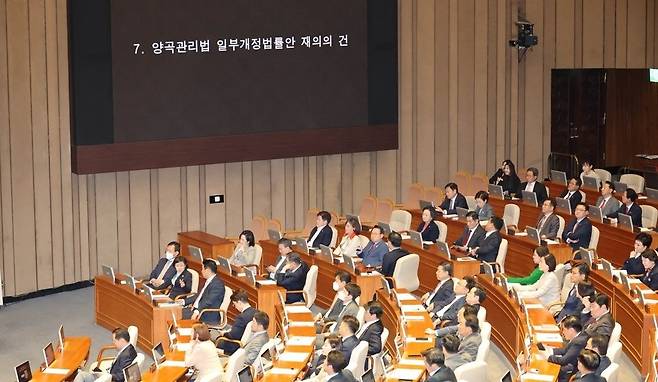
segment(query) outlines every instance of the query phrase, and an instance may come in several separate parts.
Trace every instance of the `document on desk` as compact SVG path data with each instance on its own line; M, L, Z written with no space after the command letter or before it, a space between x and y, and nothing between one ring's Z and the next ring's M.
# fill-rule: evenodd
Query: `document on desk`
M285 352L280 355L278 359L279 361L294 362L304 362L308 359L309 355L308 353L298 352Z
M413 381L419 379L420 377L425 371L424 369L411 369L397 368L392 371L387 373L386 377L391 379L406 380L411 380Z
M525 307L528 309L544 309L544 306L541 304L525 304Z
M316 337L310 337L294 336L296 337L291 337L288 341L289 346L290 345L299 346L307 346L311 345L315 343Z
M269 373L273 374L284 375L297 375L299 372L299 370L290 368L281 368L275 367L270 370Z
M545 239L545 240L547 244L548 245L552 245L559 244L559 242L555 240L547 239Z
M526 236L529 234L526 232L517 232L513 235L516 236Z
M311 321L300 321L294 322L296 321L290 321L289 324L290 327L313 327L315 326L315 322Z
M257 280L257 284L261 286L268 285L276 285L276 281L274 280Z
M408 234L403 233L402 235L401 233L401 238L404 240L408 240L412 237Z
M540 342L557 343L561 343L564 341L559 333L536 333L535 336L537 341Z
M193 333L193 328L182 328L178 327L177 330L178 334L182 336L191 336Z
M397 293L398 299L401 301L417 300L417 297L414 295L410 293Z
M560 330L558 326L557 325L545 324L543 325L533 325L533 329L536 331L540 331L555 332L559 332Z
M447 219L458 218L458 214L444 214L443 217Z
M310 309L305 306L301 305L297 306L286 306L285 309L287 313L309 313L311 312Z
M520 380L523 382L524 381L541 381L552 382L555 378L554 376L550 375L541 374L535 373L527 373L522 375Z
M51 374L64 375L68 375L70 371L69 369L53 368L47 367L49 368L44 369L43 372L45 374Z
M179 367L183 368L186 367L184 361L179 361L167 360L160 365L162 367Z
M424 360L420 359L413 359L407 358L403 358L399 361L398 365L409 366L424 366Z
M152 297L155 300L168 300L170 299L168 295L164 294L153 294Z
M421 312L425 311L425 308L421 305L402 305L401 308L402 312Z
M191 347L192 343L177 343L175 346L177 351L184 351L182 352L189 350Z
M470 261L474 261L476 260L472 258L467 256L465 256L457 258L457 261L462 262Z
M404 318L404 320L409 321L421 321L425 319L422 315L405 315Z

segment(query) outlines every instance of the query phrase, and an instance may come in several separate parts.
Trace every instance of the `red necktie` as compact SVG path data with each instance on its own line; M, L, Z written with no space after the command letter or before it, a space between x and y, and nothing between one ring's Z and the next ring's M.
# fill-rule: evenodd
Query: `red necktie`
M599 207L600 209L604 209L603 208L606 203L606 199L603 199Z

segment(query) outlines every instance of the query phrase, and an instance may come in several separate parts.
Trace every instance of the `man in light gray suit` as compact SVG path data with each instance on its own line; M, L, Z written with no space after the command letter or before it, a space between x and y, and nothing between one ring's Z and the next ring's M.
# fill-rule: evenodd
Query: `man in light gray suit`
M597 200L595 206L601 208L601 215L606 216L615 212L620 208L621 202L616 198L614 197L615 185L609 181L604 181L601 188L601 196Z
M244 346L245 356L244 364L239 366L238 370L242 369L243 367L252 365L257 359L261 349L269 340L269 336L267 330L269 326L269 318L266 312L258 311L254 315L251 324L252 333L251 337Z
M336 304L341 304L342 308L338 313L337 318L331 331L325 329L327 325L332 324L332 321L325 320L322 322L325 326L320 329L324 331L316 335L316 348L318 349L322 347L325 339L332 333L336 334L339 330L339 326L342 320L346 316L351 316L355 317L358 315L359 307L355 300L361 295L361 289L356 283L348 283L344 289L345 293L338 296L341 301L337 301Z
M476 315L468 315L459 323L458 330L458 334L461 340L459 348L458 354L468 362L475 361L479 347L482 341L479 331L479 322Z
M547 239L552 240L556 239L559 228L559 220L558 216L554 214L554 210L556 206L554 199L546 199L542 204L542 212L538 219L536 227L535 227L538 231L541 239Z
M443 342L442 347L445 358L444 364L448 367L454 371L458 367L468 362L465 358L461 357L459 353L460 341L457 335L453 334L445 335Z

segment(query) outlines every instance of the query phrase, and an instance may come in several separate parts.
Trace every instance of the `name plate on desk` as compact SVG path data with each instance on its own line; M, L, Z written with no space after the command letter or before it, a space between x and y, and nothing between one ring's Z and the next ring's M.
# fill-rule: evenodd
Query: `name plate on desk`
M68 375L70 371L69 369L54 368L50 368L51 367L44 369L43 372L45 374Z
M276 285L276 281L272 280L257 280L256 282L259 286L272 285Z
M420 378L425 371L424 369L411 369L397 368L392 371L387 373L386 376L388 380L388 378L402 380L409 380L414 381Z
M551 375L540 374L536 373L527 373L522 375L520 379L522 382L527 381L542 381L551 382L555 380L555 377Z

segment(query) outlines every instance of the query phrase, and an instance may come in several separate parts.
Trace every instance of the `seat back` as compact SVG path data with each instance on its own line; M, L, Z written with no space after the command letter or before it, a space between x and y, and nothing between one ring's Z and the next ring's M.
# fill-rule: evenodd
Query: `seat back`
M480 381L487 381L487 362L479 361L475 360L477 361L470 362L457 367L454 371L455 376L457 380L464 380L469 382Z
M364 368L366 360L368 349L368 342L362 340L353 350L348 364L346 367L353 375L357 380L360 380L365 371Z
M433 203L438 206L443 200L445 196L445 191L441 188L436 187L426 188L425 193L424 200L431 202L435 202ZM418 202L414 208L416 209L419 208Z
M306 281L303 290L307 296L306 307L309 308L312 306L316 298L317 293L317 289L318 265L312 265L309 270L307 274Z
M329 224L331 227L335 227L335 225L339 222L339 218L338 214L334 211L329 211L329 212L331 216L331 220Z
M225 373L225 382L238 382L237 374L240 370L239 369L244 363L246 356L244 348L239 348L229 357L228 362L226 366Z
M394 206L393 201L387 198L377 198L377 202L376 213L374 221L377 222L382 221L380 222L385 222L391 218L391 213L393 212Z
M263 251L262 247L260 244L256 243L255 245L256 253L253 263L259 266L260 267L263 265L261 264Z
M588 249L589 248L591 248L596 249L598 245L600 233L599 229L595 226L592 226L591 237L589 245Z
M620 342L620 338L622 329L622 326L617 322L615 322L615 325L612 331L609 339L608 346Z
M617 376L619 369L619 364L615 363L611 363L611 365L606 368L601 374L601 377L605 379L608 382L617 382Z
M579 190L579 192L581 196L581 201L584 203L586 203L587 196L585 192L581 190Z
M367 196L363 199L358 215L362 223L363 222L371 222L376 221L377 211L377 199L371 196ZM390 216L390 210L388 216Z
M477 206L476 202L475 197L471 195L470 195L465 196L465 197L469 211L471 211L475 210Z
M488 189L488 177L482 174L474 174L471 178L471 189L472 195L476 195L478 191L487 191Z
M562 216L558 215L556 215L558 218L559 222L559 226L557 234L557 238L562 238L562 235L566 224L565 220Z
M404 203L404 207L408 209L417 209L419 206L419 200L424 199L425 190L424 186L418 183L413 183L408 187L407 192L406 198Z
M138 334L139 331L137 326L132 325L127 328L130 337L130 341L129 341L133 346L133 347L137 348Z
M656 227L658 218L658 209L652 206L644 204L640 206L642 210L642 226L645 228L652 228Z
M389 330L385 327L381 335L382 350L380 353L373 355L373 370L375 377L383 376L384 372L382 358L385 350L384 348L389 335Z
M602 182L607 181L612 181L612 176L610 172L604 169L600 169L598 168L593 171L598 175Z
M638 193L643 193L645 185L645 178L639 175L635 174L623 174L620 178L620 182L627 184L627 187L634 189Z
M366 247L369 244L370 240L367 236L361 234L359 235L358 235L360 242L360 248L362 249Z
M507 239L502 239L499 248L496 259L496 263L498 264L500 274L501 273L505 273L505 263L509 245Z
M480 334L483 342L486 341L484 340L489 341L490 339L492 328L491 324L485 321L481 321L483 322L479 322L480 330Z
M507 217L506 222L507 220L507 224L512 225L518 227L519 220L520 216L520 208L518 205L514 204L506 204L504 208L504 211L503 218Z
M617 363L622 352L622 344L619 340L619 342L613 343L609 343L608 349L607 351L607 355L611 362L612 363Z
M573 286L570 275L567 274L563 281L560 296L561 301L566 301L571 290Z
M365 319L365 308L362 306L360 306L356 316L357 320L359 321L360 327L363 326Z
M252 334L252 328L251 323L248 323L245 327L243 334L240 339L240 341L244 344L249 340Z
M254 235L255 241L257 242L261 240L265 240L269 238L267 231L268 227L269 219L263 216L257 215L254 216L250 225L250 228Z
M565 273L565 269L566 269L564 264L557 264L556 269L555 267L554 273L560 283L562 283L563 278Z
M478 321L479 323L483 323L486 322L487 312L486 308L482 306L479 307L477 315Z
M316 226L317 213L320 211L317 209L309 209L306 214L305 219L305 223L304 227L302 231L302 236L305 237L311 236L310 235L311 230Z
M435 220L435 225L436 223L439 229L439 236L437 240L437 241L444 242L446 241L448 228L446 223L443 222L438 220Z
M142 352L137 352L137 355L134 361L138 366L140 370L140 372L144 373L148 371L148 367L146 367L145 356Z
M483 339L479 347L477 352L476 361L485 362L489 352L490 346L490 340L485 340Z
M419 255L415 254L409 254L398 259L393 274L393 278L395 281L395 287L407 289L410 292L417 290L419 286L418 270L419 266Z
M199 275L197 271L193 269L189 268L186 269L191 273L192 277L191 293L198 293L199 277Z
M233 293L233 290L229 287L225 285L225 292L223 300L220 306L220 309L225 312L228 310L230 302L231 302L231 297Z
M460 171L455 174L454 178L454 182L458 185L460 192L465 195L472 195L474 194L471 189L471 174L463 171Z
M334 226L330 226L330 227L332 231L332 237L330 245L331 248L335 248L337 244L338 235L338 231Z
M407 231L411 229L411 225L412 217L411 213L405 210L393 210L389 218L389 225L392 231L400 232ZM384 222L386 220L381 220Z
M278 219L269 219L267 229L270 230L270 229L279 232L283 232L283 227L281 221Z

